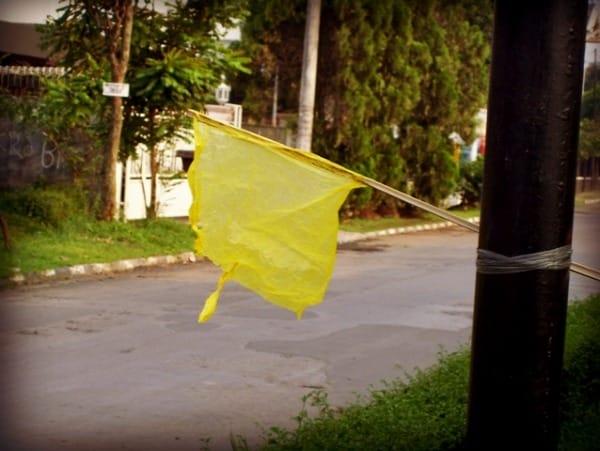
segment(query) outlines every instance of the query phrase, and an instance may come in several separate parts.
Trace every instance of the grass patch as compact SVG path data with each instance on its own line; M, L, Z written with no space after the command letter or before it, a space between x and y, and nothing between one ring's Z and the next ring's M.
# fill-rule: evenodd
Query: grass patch
M600 442L600 293L582 302L577 302L570 306L567 315L567 327L565 345L562 409L561 450L585 450L598 449Z
M124 259L176 254L193 250L194 234L186 222L169 219L160 219L153 221L107 222L97 221L85 215L80 201L73 198L71 193L58 190L32 188L24 191L3 193L0 197L0 210L7 221L12 243L10 249L0 247L0 277L9 277L14 274L16 268L23 273L53 269L81 264L113 262ZM365 232L442 221L438 217L428 214L413 218L356 219L342 223L341 230ZM455 214L465 217L478 216L479 210L456 210Z
M264 451L297 450L364 450L368 449L387 450L465 450L465 440L470 356L469 349L464 348L456 352L441 355L437 364L426 370L420 370L406 379L391 382L382 390L372 391L367 402L359 400L343 408L335 408L330 405L325 391L314 391L305 396L302 409L296 418L296 429L272 428L265 432L264 443L258 448ZM565 347L563 387L561 403L561 434L559 449L567 451L597 449L600 438L600 293L569 306ZM232 438L233 449L249 449L243 437ZM316 414L308 414L316 410Z
M359 218L345 219L340 222L340 230L351 232L358 232L363 233L380 230L389 229L441 222L446 222L446 220L429 213L424 213L415 217L386 217L373 219ZM455 209L450 213L465 219L479 217L480 209Z
M578 193L575 199L575 205L578 206L583 206L587 204L587 202L592 201L599 199L600 199L600 191L588 191L586 192Z
M79 217L70 218L55 226L43 223L34 219L9 213L5 214L12 241L11 249L1 248L0 253L0 278L12 275L16 267L22 272L31 272L57 268L79 264L112 262L123 259L182 253L193 249L194 236L188 224L176 220L160 219L155 221L105 222Z
M13 245L9 250L0 245L0 277L12 276L15 267L22 272L40 271L79 264L112 262L123 259L175 254L192 250L194 237L187 223L169 219L161 219L154 221L102 222L91 219L83 213L82 200L75 190L65 191L46 187L40 188L33 187L22 191L4 192L0 195L0 210L7 221ZM355 218L341 221L340 230L362 233L446 221L427 212L415 217L365 219ZM480 209L453 209L452 213L463 218L479 217ZM583 203L587 199L598 198L598 192L592 193L580 193L577 198L578 203Z

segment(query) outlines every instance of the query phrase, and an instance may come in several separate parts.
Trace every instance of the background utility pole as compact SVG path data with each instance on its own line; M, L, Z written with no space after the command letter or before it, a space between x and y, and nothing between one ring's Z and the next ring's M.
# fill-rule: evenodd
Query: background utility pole
M317 73L318 49L321 6L321 0L308 0L303 52L302 74L300 92L298 126L296 147L300 149L310 150L311 148L315 96Z
M575 175L585 36L587 0L497 0L495 4L495 19L486 142L486 150L479 248L509 257L556 249L571 243L575 188ZM557 269L539 269L511 274L484 274L478 260L474 318L468 426L468 444L470 449L556 449L558 436L558 407L569 278L569 269L563 264Z
M277 124L278 104L279 77L279 66L277 63L275 70L275 75L273 91L272 114L272 118L271 125L276 128Z

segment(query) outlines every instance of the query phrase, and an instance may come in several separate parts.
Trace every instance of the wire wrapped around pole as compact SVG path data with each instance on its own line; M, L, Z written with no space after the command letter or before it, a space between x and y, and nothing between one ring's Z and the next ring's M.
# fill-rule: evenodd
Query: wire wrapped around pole
M570 267L572 250L571 246L568 245L553 249L528 254L513 256L507 256L483 249L478 249L477 254L477 271L482 274L512 274L538 270L562 270Z

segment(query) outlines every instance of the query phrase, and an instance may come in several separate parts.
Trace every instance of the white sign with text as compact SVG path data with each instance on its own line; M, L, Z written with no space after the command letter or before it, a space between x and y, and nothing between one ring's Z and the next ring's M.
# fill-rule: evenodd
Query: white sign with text
M121 83L103 82L103 96L122 97L129 97L129 84L125 83Z

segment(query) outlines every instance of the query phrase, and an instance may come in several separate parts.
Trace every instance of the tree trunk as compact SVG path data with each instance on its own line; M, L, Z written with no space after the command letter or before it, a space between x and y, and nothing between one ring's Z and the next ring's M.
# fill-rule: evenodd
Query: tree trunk
M11 240L10 236L7 222L1 212L0 215L0 221L4 238L4 242L6 250L11 248Z
M298 131L297 136L296 147L300 149L310 150L311 148L315 98L317 74L318 50L321 7L321 0L308 0L303 54L302 73L299 104Z
M101 210L98 218L107 221L114 219L117 214L116 172L123 120L122 111L123 101L121 97L113 97L111 108L111 127L103 164L101 195ZM129 60L131 39L133 23L133 0L124 0L115 6L117 20L113 29L114 33L109 44L112 75L112 81L118 83L124 83Z
M153 220L157 218L158 212L157 190L159 171L158 149L154 144L150 150L150 163L151 179L150 200L150 204L148 208L147 214L147 218Z
M122 127L122 114L121 116L122 100L119 96L112 99L112 116L110 132L105 156L103 162L102 179L102 195L101 199L102 205L102 209L100 215L100 219L108 221L114 218L117 213L117 197L116 188L117 184L116 175L116 168L118 159L120 139Z

